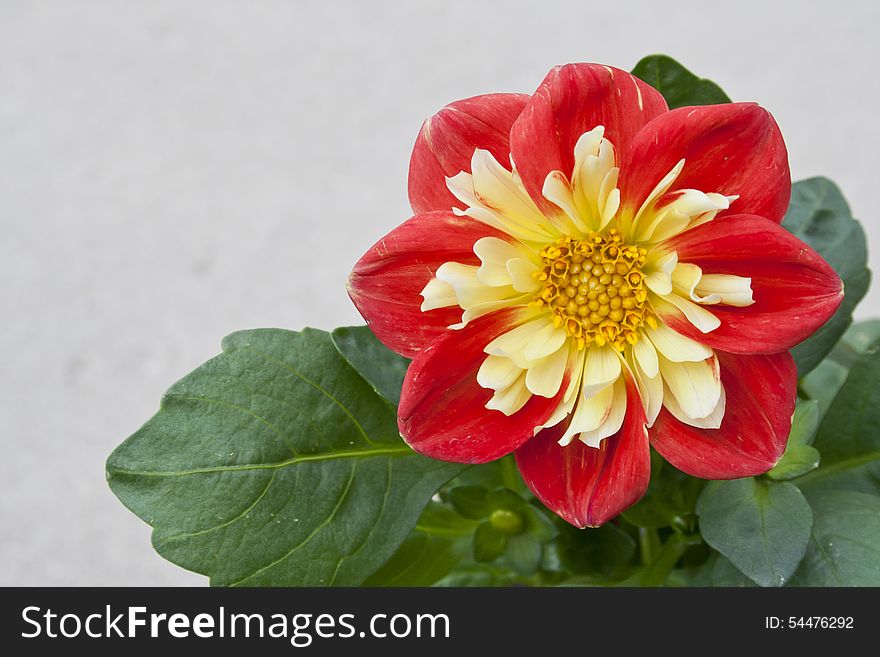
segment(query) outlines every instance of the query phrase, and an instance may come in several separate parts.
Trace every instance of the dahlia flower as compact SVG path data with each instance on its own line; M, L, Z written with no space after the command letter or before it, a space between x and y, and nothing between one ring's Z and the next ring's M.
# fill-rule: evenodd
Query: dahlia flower
M442 460L482 464L513 452L525 483L546 506L577 527L602 525L643 496L650 478L650 444L673 466L696 477L722 479L757 475L771 469L784 452L796 398L796 368L787 350L810 335L830 317L843 299L843 283L817 252L779 226L789 201L791 185L785 144L772 115L754 103L736 103L669 110L660 92L624 71L597 64L572 64L552 69L533 95L491 94L453 102L424 123L413 150L409 173L409 195L414 216L377 242L355 266L349 281L349 295L378 338L391 349L413 359L404 382L398 413L400 435L419 453Z

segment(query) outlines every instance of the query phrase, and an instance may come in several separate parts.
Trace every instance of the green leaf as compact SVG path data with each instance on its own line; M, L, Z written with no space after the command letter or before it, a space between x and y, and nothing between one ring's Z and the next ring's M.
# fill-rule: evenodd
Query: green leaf
M511 490L506 488L501 488L489 492L486 499L492 509L496 509L517 510L523 507L527 503L522 498Z
M636 547L634 539L625 531L610 523L597 528L580 530L566 523L560 523L560 535L557 544L559 548L559 557L564 568L577 575L599 575L605 577L611 577L631 561L635 553Z
M710 559L698 566L674 569L667 578L666 585L676 587L709 587L713 586L712 575L712 568L714 565L714 559ZM713 552L714 557L720 556Z
M801 380L800 389L813 400L817 401L820 417L824 417L840 389L845 382L848 375L848 369L829 357L824 360L812 370Z
M701 79L669 56L657 54L645 57L637 63L631 73L660 91L664 97L670 109L687 106L728 103L732 101L717 84L707 79Z
M525 521L525 527L527 532L532 535L541 543L548 543L557 537L559 532L553 520L549 517L545 507L538 508L534 506L527 505L517 512L522 515Z
M448 495L448 500L455 510L464 517L476 520L482 520L487 518L493 509L487 501L487 496L488 492L484 487L478 486L459 486L449 490Z
M467 553L462 542L451 540L445 537L414 532L404 542L386 564L362 583L364 587L425 587L430 586L449 574Z
M506 486L507 472L512 466L513 471L518 474L512 454L500 459L486 463L472 465L467 468L450 483L446 488L451 489L458 486L477 486L489 490ZM525 486L520 483L521 488Z
M365 586L423 587L432 585L450 573L466 557L469 550L471 536L476 526L474 522L464 519L443 505L433 502L429 502L412 533L385 564L364 582Z
M848 328L843 337L834 348L829 357L849 371L861 357L876 341L880 340L880 320L875 319L854 323Z
M339 356L326 332L308 329L300 333L266 329L235 333L224 340L222 353L182 379L166 393L158 413L111 454L107 464L108 485L126 506L154 527L153 543L159 554L184 567L209 576L214 585L357 585L384 563L406 538L433 492L463 467L421 457L410 450L398 435L394 410Z
M777 465L768 472L767 476L775 480L789 480L815 469L820 463L820 452L812 446L819 424L819 403L815 400L798 400L785 453Z
M865 493L880 494L880 410L880 341L877 341L859 357L823 419L814 445L822 453L822 462L820 467L798 479L797 484L803 489L829 488L860 491Z
M662 545L653 560L645 567L624 580L615 584L617 586L627 587L631 586L650 587L662 586L668 583L674 585L678 575L674 570L675 566L681 559L687 550L699 541L698 535L687 536L679 533L672 533Z
M741 572L726 558L722 555L718 554L712 562L711 567L711 586L716 587L756 587L755 583Z
M808 397L818 402L820 418L824 416L847 377L850 369L873 342L880 339L880 320L869 320L855 323L850 326L828 356L800 381L800 391Z
M880 586L880 498L858 492L818 490L807 492L807 498L813 509L814 521L810 543L800 567L791 582L791 586Z
M484 564L468 563L456 569L435 585L439 587L493 587L510 586L512 579L512 575L508 569L498 568Z
M652 452L652 473L648 491L641 500L622 514L627 521L639 527L654 529L679 524L684 518L693 514L695 505L700 492L704 485L703 481L684 474L662 460L656 452Z
M697 504L701 533L706 542L730 560L739 570L761 586L781 586L789 579L796 569L806 549L812 522L810 507L796 486L788 483L767 483L751 478L710 483L704 490Z
M396 406L398 405L404 377L410 361L385 347L366 326L336 328L331 334L332 343L347 362L383 397Z
M538 570L542 556L542 545L535 536L526 533L510 537L505 554L505 560L514 571L524 576L531 576Z
M858 303L864 296L869 286L871 275L867 267L867 249L864 231L860 223L854 218L838 187L828 179L817 177L798 182L793 185L791 201L782 225L817 251L834 268L845 284L845 296L841 305L829 321L814 334L792 350L801 377L812 370L831 350L852 322L852 313Z
M508 543L509 536L495 529L490 523L486 522L478 526L474 535L473 551L474 559L478 562L486 562L493 561L504 553Z

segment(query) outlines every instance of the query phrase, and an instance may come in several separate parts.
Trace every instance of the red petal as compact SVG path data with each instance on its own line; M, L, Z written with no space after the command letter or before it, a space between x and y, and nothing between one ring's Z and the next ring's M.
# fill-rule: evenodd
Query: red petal
M718 305L704 306L721 320L721 326L704 335L679 314L661 317L675 330L718 349L735 353L774 353L788 349L808 337L830 318L843 299L843 283L826 261L802 241L774 223L762 217L745 215L728 215L703 224L672 239L667 244L678 252L679 261L699 265L705 273L725 273L751 278L754 304L746 307Z
M348 293L357 308L375 334L389 348L407 357L413 357L426 344L446 332L448 326L460 322L462 311L457 306L423 312L419 309L423 300L420 294L439 266L448 261L477 265L480 261L473 251L473 244L482 237L493 236L510 240L509 236L468 217L457 216L450 212L432 212L413 217L378 241L356 264L349 278Z
M469 463L482 463L497 459L511 452L533 435L534 428L547 420L560 402L567 384L565 377L556 398L549 399L535 395L518 411L510 416L484 407L494 392L480 386L476 381L477 372L486 356L483 350L489 342L521 321L522 315L518 309L507 309L476 319L460 330L454 331L427 346L411 364L404 381L398 413L398 422L401 435L414 450L424 455L442 460Z
M649 194L661 180L681 159L685 159L684 169L669 190L689 189L740 196L732 204L733 212L760 215L780 223L788 206L791 190L791 182L786 148L779 129L771 115L758 105L747 103L733 103L722 105L678 108L654 119L639 132L622 161L619 183L622 211L635 214Z
M570 64L551 69L511 129L511 150L515 164L526 188L538 206L549 212L559 211L543 197L542 190L547 174L556 169L571 177L574 165L574 145L583 134L600 125L605 127L605 137L614 144L619 162L637 132L649 121L667 110L667 105L661 94L652 87L624 71L599 64Z
M509 134L511 126L528 100L528 95L503 93L478 96L452 103L424 122L412 152L409 169L409 200L414 213L419 214L435 210L449 210L453 207L465 208L448 190L445 179L463 171L470 172L471 159L476 148L487 150L503 165L509 161Z
M720 429L702 429L680 423L664 407L651 430L651 443L658 452L675 467L693 476L709 479L727 479L759 475L773 467L783 455L789 434L796 400L797 375L793 358L786 352L772 355L744 356L716 352L720 362L722 382L727 396L725 413Z
M549 508L568 522L580 528L601 525L616 516L641 498L647 489L650 477L650 459L645 414L634 382L627 380L627 412L622 426L618 433L602 441L599 448L588 447L576 439L564 448L557 442L566 429L566 422L541 432L517 450L516 459L523 479L536 496Z

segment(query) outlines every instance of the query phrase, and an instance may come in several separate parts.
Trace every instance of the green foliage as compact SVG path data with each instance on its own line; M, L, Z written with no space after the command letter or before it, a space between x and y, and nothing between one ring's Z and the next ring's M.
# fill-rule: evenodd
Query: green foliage
M467 555L470 543L476 524L460 516L446 506L433 502L429 502L412 533L389 560L377 571L365 580L364 586L422 587L432 585L450 573Z
M300 333L277 330L257 330L233 334L224 340L222 353L174 385L164 397L160 411L110 456L106 467L110 487L125 505L154 527L153 543L160 554L184 567L209 576L216 585L356 585L379 567L408 536L426 502L442 484L463 467L417 456L398 437L394 410L337 354L327 333L308 329Z
M791 583L796 586L880 586L880 497L850 491L816 490L808 492L807 497L814 512L814 526L806 555Z
M697 499L704 485L703 481L686 475L665 462L656 452L652 452L652 476L647 494L637 503L623 513L623 518L637 527L652 529L675 526L684 529L692 529L694 524L694 512Z
M821 457L819 451L812 446L819 424L819 402L815 400L798 400L785 453L779 463L766 474L769 478L781 481L795 478L817 468Z
M156 551L181 566L208 575L214 585L497 586L522 585L599 586L880 586L880 320L852 325L852 312L870 284L864 233L834 183L816 178L796 183L783 226L815 248L843 278L847 292L841 308L821 330L793 350L800 374L799 398L785 455L766 476L712 483L685 475L652 453L652 478L644 498L601 528L580 530L555 517L534 498L519 476L513 455L477 467L443 463L418 456L399 438L395 409L409 361L385 348L366 327L342 327L332 332L261 330L234 333L224 341L222 353L179 381L165 395L158 413L113 452L107 463L108 484L123 503L152 526ZM632 72L662 92L670 107L731 102L714 82L698 77L667 56L654 55L641 60Z
M819 468L797 480L799 485L808 490L827 488L859 491L876 495L880 494L880 339L865 350L854 363L845 382L825 415L814 444L822 455L822 462Z
M735 587L739 588L756 587L756 583L746 576L740 571L725 557L720 554L710 562L710 577L711 585L715 587Z
M812 247L832 266L844 282L845 294L843 302L831 319L813 335L791 350L801 376L811 371L832 349L852 322L852 314L859 301L864 297L870 283L871 274L867 267L867 249L865 233L859 222L853 218L849 207L837 186L827 178L815 177L793 184L791 201L782 226Z
M634 75L657 89L664 97L670 109L687 106L728 103L732 101L717 84L709 80L699 78L671 57L657 54L645 57L638 62L632 71Z
M697 504L701 532L705 541L732 562L739 570L761 586L780 586L786 583L796 569L806 550L812 524L812 514L809 505L797 487L788 483L767 483L751 478L711 483L704 490Z
M561 563L568 570L577 575L590 575L600 578L610 579L624 570L636 554L636 542L628 532L612 524L607 524L599 528L579 530L565 523L560 523L560 533L559 548Z
M371 385L377 393L390 402L396 407L399 401L403 380L409 364L409 360L393 352L383 345L366 326L336 328L330 335L333 344L346 361Z

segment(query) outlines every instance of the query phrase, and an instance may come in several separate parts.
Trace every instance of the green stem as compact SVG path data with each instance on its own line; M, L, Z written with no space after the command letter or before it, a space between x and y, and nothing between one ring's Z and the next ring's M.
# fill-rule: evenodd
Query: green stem
M520 484L520 479L515 462L512 456L508 455L501 460L501 469L502 481L505 487L511 490L515 491L519 490Z
M641 559L643 564L647 566L653 563L657 554L661 547L661 543L656 529L650 529L642 527L638 529L638 537Z
M694 538L675 533L663 545L656 557L642 572L639 576L639 582L640 586L652 587L661 586L689 546L695 543Z

